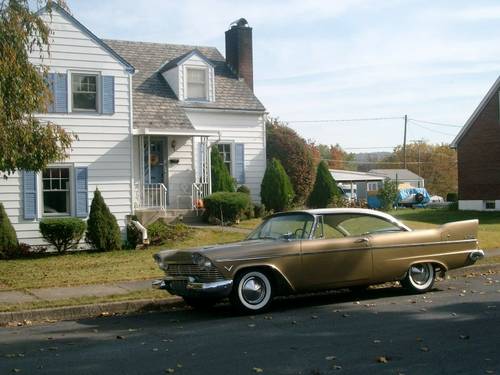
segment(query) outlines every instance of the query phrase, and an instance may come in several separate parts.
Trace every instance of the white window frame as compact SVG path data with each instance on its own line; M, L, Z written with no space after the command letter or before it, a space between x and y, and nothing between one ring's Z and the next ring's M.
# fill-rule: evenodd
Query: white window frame
M380 190L378 188L378 182L367 182L367 192L371 192ZM371 188L374 186L375 186L375 189Z
M494 200L484 200L484 209L487 210L496 210L496 201ZM490 204L494 205L492 206L494 207L486 207Z
M38 198L39 205L38 209L41 214L40 217L70 217L75 215L74 199L75 197L74 164L65 163L67 164L53 164L49 165L44 169L55 168L65 168L69 170L69 193L68 212L64 213L45 213L44 204L44 197L43 174L43 170L38 174L39 176L38 182L39 200Z
M230 158L231 156L230 165L230 174L234 179L233 171L234 173L234 162L235 164L234 155L235 157L234 143L236 142L232 141L221 141L216 144L218 148L219 145L229 145L230 151ZM226 162L223 163L226 164ZM220 155L220 150L219 153Z
M67 72L68 86L68 102L70 107L70 113L91 115L99 114L102 112L101 101L101 72L97 71L83 70L71 70ZM73 79L73 75L89 75L96 76L96 110L75 109L73 101L73 84L72 86Z
M195 66L190 65L186 65L184 68L184 97L186 101L205 102L209 101L209 71L207 67ZM199 70L204 72L205 78L205 98L193 98L189 97L189 91L188 86L189 88L188 75L188 70Z

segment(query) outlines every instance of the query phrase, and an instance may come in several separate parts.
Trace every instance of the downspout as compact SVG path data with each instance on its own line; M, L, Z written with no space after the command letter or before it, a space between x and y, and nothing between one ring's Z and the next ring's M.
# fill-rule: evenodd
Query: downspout
M134 150L133 146L134 142L133 129L133 106L132 79L132 75L133 74L129 73L129 132L130 140L129 144L130 154L130 169L131 175L130 173L131 197L131 214L134 214L135 200L134 172L134 159L133 150Z
M136 229L140 231L142 235L142 244L146 244L145 245L149 244L149 240L147 230L141 223L135 220L131 220L130 222L134 225Z

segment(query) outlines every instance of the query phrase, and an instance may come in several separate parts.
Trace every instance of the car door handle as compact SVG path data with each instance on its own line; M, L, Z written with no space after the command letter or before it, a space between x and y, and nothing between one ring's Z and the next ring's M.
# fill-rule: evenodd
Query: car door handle
M358 239L354 242L357 243L368 243L369 241L369 239L367 238L362 238Z

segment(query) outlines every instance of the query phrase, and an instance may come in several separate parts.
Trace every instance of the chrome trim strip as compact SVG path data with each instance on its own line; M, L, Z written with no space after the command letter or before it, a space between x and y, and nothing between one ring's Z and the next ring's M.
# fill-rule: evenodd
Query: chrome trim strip
M413 259L426 258L432 257L447 256L461 254L465 254L469 253L471 254L479 250L475 249L469 249L471 250L466 250L451 252L442 253L434 254L425 254L413 256L396 258L392 259L388 259L387 261L396 261Z
M252 257L246 258L231 258L217 259L213 261L216 263L230 262L247 261L260 260L267 259L271 259L287 257L294 256L299 256L302 254L300 253L292 253L290 254L283 254L267 256Z
M477 239L468 239L464 240L443 241L429 242L416 243L402 244L388 245L378 246L371 246L372 249L383 249L387 248L404 247L414 247L418 246L435 245L442 245L451 244L466 243L477 242Z

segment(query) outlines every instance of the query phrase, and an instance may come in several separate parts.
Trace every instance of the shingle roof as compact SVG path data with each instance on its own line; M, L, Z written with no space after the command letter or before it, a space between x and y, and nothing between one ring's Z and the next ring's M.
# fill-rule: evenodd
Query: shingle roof
M154 43L108 40L104 40L107 44L128 61L136 68L136 73L133 77L133 94L134 128L141 128L192 129L193 127L186 114L184 108L202 108L265 111L263 106L244 81L238 79L231 71L225 62L224 58L216 48ZM191 103L179 101L173 91L158 71L164 65L192 51L195 48L213 64L215 75L215 102L207 103Z
M423 178L418 175L407 169L373 169L369 171L369 173L378 174L389 178L392 180L396 180L396 176L398 180L423 180Z

